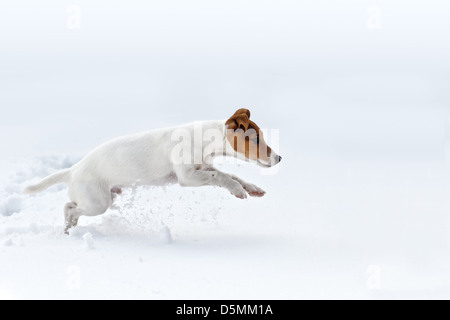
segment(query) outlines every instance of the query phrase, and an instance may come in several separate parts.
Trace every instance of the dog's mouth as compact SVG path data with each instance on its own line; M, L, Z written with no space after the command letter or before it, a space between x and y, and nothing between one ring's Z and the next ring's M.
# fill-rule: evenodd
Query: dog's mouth
M259 166L263 167L268 168L272 167L272 164L271 163L267 164L262 162L259 160L257 162Z

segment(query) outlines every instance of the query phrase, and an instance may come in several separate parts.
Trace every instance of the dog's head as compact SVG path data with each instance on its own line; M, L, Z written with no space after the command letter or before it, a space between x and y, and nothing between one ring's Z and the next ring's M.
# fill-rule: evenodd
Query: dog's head
M238 158L255 163L262 167L271 167L277 164L281 161L281 156L277 155L267 144L264 139L263 133L258 126L254 122L250 120L251 112L247 109L239 109L234 115L227 120L226 125L226 136L227 140L235 152Z

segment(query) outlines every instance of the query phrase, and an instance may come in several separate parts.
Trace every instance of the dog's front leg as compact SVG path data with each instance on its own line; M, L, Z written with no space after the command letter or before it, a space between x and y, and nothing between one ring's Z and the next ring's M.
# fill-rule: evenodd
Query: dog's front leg
M255 197L263 197L266 193L264 190L259 187L240 178L236 176L231 174L226 174L228 175L234 180L241 184L245 191L247 191L250 196Z
M175 168L174 169L178 179L179 184L182 186L189 186L193 187L210 185L211 186L217 186L225 188L229 190L232 194L238 198L243 199L247 198L246 192L241 184L237 181L233 179L228 175L217 170L209 168L206 169L203 167L198 168L198 167L187 165L182 165Z
M235 175L222 172L212 166L210 166L205 170L210 170L220 172L226 175L232 179L238 182L250 196L255 197L263 197L266 193L264 190L255 185L244 180L240 178Z
M235 175L226 173L219 170L212 166L209 166L204 169L206 170L219 172L225 175L238 182L250 196L255 197L263 197L266 193L264 190L259 187L240 178Z

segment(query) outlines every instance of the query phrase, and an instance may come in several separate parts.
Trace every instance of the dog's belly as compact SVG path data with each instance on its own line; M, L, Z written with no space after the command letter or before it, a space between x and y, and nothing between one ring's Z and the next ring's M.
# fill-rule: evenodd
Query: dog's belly
M149 176L141 175L137 175L133 178L127 177L129 179L121 179L114 181L110 181L110 185L119 185L124 187L143 186L164 186L174 184L178 182L178 179L175 173L170 171L170 172L164 175L153 175Z
M156 177L149 178L149 177L142 178L128 179L120 179L108 182L112 187L117 186L123 187L128 188L126 187L147 186L165 186L178 183L177 176L172 172L164 176Z
M178 183L178 179L175 173L174 172L170 172L169 174L161 178L145 182L142 184L153 186L164 186L172 184Z

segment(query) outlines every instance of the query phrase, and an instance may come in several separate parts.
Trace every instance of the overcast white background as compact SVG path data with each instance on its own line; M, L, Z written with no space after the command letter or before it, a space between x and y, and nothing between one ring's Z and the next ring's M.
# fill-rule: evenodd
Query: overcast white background
M48 156L82 156L101 143L113 137L197 120L226 119L239 107L250 107L254 121L263 128L280 130L279 150L284 159L276 175L263 176L256 167L227 168L260 185L268 191L266 198L243 203L220 198L222 214L227 223L219 242L222 249L231 243L245 256L248 243L256 240L261 257L267 255L264 243L276 253L280 246L285 254L260 272L265 277L282 277L264 289L251 290L257 281L239 282L240 298L450 298L450 175L448 170L450 129L448 115L450 100L450 4L446 1L359 1L355 0L277 1L102 1L47 1L3 0L0 6L0 144L3 176L15 176L8 163L15 159ZM234 298L233 289L217 287L176 295L170 289L164 298L217 297ZM14 297L27 296L11 277L0 287ZM207 224L196 228L196 238L217 241ZM189 254L182 250L186 235L180 230L173 242L188 260ZM1 221L2 227L9 228L19 223L5 216ZM154 295L130 290L127 295L150 299ZM73 27L73 13L80 8L80 28ZM375 269L379 285L366 286ZM238 274L242 261L237 258L231 263ZM54 289L44 297L52 297L60 291ZM203 189L201 198L212 196ZM234 238L242 231L246 238ZM32 214L22 221L33 221ZM57 200L53 205L63 207Z

